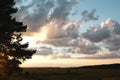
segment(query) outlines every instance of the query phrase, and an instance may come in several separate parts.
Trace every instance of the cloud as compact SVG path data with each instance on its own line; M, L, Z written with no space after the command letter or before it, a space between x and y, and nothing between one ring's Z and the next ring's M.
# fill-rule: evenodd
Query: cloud
M70 12L74 6L75 5L77 4L77 0L68 0L70 1L66 0L45 0L47 1L41 0L33 0L27 1L29 0L25 1L18 1L16 0L17 5L16 3L16 5L19 9L18 13L15 15L13 16L17 17L17 20L22 21L29 26L30 30L34 31L38 30L38 29L46 24L47 24L53 21L58 22L56 23L60 26L58 27L62 27L69 19L67 18L70 13Z
M70 46L71 38L60 38L56 39L47 39L43 41L39 41L36 43L42 43L52 45L57 47L61 47L59 46L64 47L69 47Z
M72 48L65 48L57 47L57 48L50 46L49 47L45 46L40 46L42 47L37 48L39 47L35 48L37 49L37 51L35 55L38 55L43 56L49 59L53 59L64 58L71 58L71 53L69 53Z
M52 20L56 20L59 25L64 25L62 24L67 23L65 22L69 19L67 17L69 16L71 9L72 11L73 6L77 4L77 0L68 0L70 1L66 0L57 0L56 2L57 6L53 11L53 12L50 17L50 21L52 18Z
M46 35L47 39L52 39L63 38L67 36L66 33L66 32L62 27L58 27L58 25L56 23L52 22L50 24L46 24L48 25L42 27L42 29L46 30L46 33L47 37Z
M46 58L49 59L58 59L58 57L56 55L52 54L51 55L47 55Z
M107 45L105 47L109 49L111 51L118 51L120 48L119 44L120 46L120 33L119 35L120 27L120 23L113 19L110 18L108 19L104 22L102 23L102 27L107 26L110 32L110 37L106 38L104 41L101 41L105 44Z
M88 30L87 28L87 31L83 33L82 32L82 36L84 36L84 37L92 42L99 42L109 37L110 37L110 32L108 28L109 27L104 26L106 27L97 27L91 26L91 28L90 26Z
M86 22L92 20L96 20L94 21L98 20L98 15L96 18L94 15L96 11L96 9L94 9L90 12L89 12L86 10L82 11L81 13L82 19L81 20Z
M19 9L17 14L13 16L17 17L17 20L22 21L29 26L30 30L33 31L37 31L39 28L45 24L46 24L46 21L49 15L50 11L54 6L54 1L49 0L43 1L45 0L30 0L30 2L26 1L22 1L20 5L19 3L15 5L18 6Z
M44 55L44 56L48 55L53 54L53 49L50 47L49 47L43 46L45 47L41 47L37 48L36 56L37 55Z
M120 58L120 56L116 54L111 54L107 55L88 55L85 57L78 57L78 59L115 59L113 58L117 59L115 58Z
M76 39L66 38L63 38L59 39L51 39L53 40L49 39L51 40L46 40L42 42L41 43L50 44L57 47L71 47L71 49L67 50L69 51L65 53L69 53L73 52L71 53L85 54L93 54L97 53L100 49L98 46L93 43L89 42L88 40L82 39ZM39 43L41 42L37 42Z
M40 47L37 52L37 54L43 55L46 56L50 56L54 58L56 57L71 58L73 57L71 55L78 53L76 54L89 54L93 55L96 54L101 51L101 47L99 44L100 43L104 44L101 46L105 48L107 49L113 53L118 53L118 51L120 48L120 24L116 21L110 18L103 22L98 26L90 26L85 32L81 34L80 32L80 28L82 27L83 22L87 22L91 20L95 20L94 21L98 20L98 16L95 16L95 14L96 10L94 9L90 12L86 10L85 10L81 13L82 19L77 20L79 21L72 20L68 17L73 14L72 10L75 6L75 5L79 4L78 0L25 0L14 0L17 2L18 12L18 13L13 16L18 18L16 19L25 23L23 24L27 24L29 28L28 29L28 33L24 34L27 36L34 36L34 38L38 38L36 40L36 44L39 45L43 44L48 45L49 45L59 48L57 47L62 47L66 48L70 47L70 49L65 49L67 50L62 49L60 52L58 49L56 50L50 47L43 47L45 48ZM68 54L68 53L72 53L72 54ZM102 56L105 58L108 58L106 57ZM110 54L111 56L113 55L111 54ZM55 54L58 53L57 55Z
M109 49L111 51L116 51L120 49L120 35L112 35L111 37L103 41L104 45L105 44L107 45L105 47Z
M67 34L66 32L67 36L68 36L74 39L78 39L76 38L80 37L79 31L82 24L78 22L76 23L74 23L68 26L67 26L66 30Z
M74 52L73 48L59 48L61 47L57 48L55 48L53 49L52 47L48 47L42 46L44 47L40 47L35 55L40 55L45 57L49 59L56 59L63 58L61 59L65 58L78 59L109 59L120 58L120 49L117 53L112 51L111 53L108 49L102 49L102 50L98 52L98 50L96 54L92 53L91 54L90 53L86 53L86 54L84 53L85 54L79 53L79 50L81 49L77 48L78 49L75 48L76 53L75 51L75 53L71 51L73 50ZM90 54L89 56L88 54Z
M83 56L85 57L79 57L82 59L109 59L120 58L120 53L115 51L116 52L112 51L111 53L108 49L100 49L102 50L97 53L98 54Z
M22 2L22 0L14 0L17 4Z
M73 40L73 45L76 46L75 49L75 53L86 54L93 54L97 53L100 49L98 46L93 43L88 41L88 40L83 39L79 39L74 41Z
M103 21L99 27L90 27L87 31L82 34L82 36L92 42L97 43L102 42L100 43L105 44L102 46L110 50L111 51L118 51L120 48L119 44L120 46L120 36L119 32L120 24L116 21L114 19L108 18L104 23Z

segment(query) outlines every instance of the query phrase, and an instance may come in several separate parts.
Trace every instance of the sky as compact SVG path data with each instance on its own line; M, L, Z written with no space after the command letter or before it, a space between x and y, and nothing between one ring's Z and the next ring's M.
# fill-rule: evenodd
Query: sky
M32 59L30 59L24 62L21 66L24 67L74 67L79 66L94 65L103 64L120 63L120 15L119 17L120 12L119 7L120 0L115 0L117 1L111 0L15 0L16 3L15 7L19 8L17 13L12 16L16 17L17 21L21 21L26 25L28 26L27 32L23 33L23 39L22 43L29 42L29 49L35 49L38 51L33 55Z

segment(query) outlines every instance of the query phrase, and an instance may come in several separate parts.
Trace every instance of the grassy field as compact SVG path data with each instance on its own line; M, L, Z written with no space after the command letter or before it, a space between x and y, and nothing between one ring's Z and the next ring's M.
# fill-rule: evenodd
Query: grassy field
M23 74L21 74L21 76L18 77L21 78L22 75L22 79L23 77L24 79L25 80L120 80L120 64L116 64L114 65L109 65L93 66L82 67L74 68L23 68Z
M26 74L26 77L29 77L29 79L33 78L33 80L120 80L120 69L88 69L72 68L24 68L24 74Z
M87 67L71 68L23 68L23 72L21 73L15 74L13 77L15 78L12 80L120 80L120 67L119 67L120 65L116 67L112 66L108 67L110 66L104 66L106 67L102 66Z

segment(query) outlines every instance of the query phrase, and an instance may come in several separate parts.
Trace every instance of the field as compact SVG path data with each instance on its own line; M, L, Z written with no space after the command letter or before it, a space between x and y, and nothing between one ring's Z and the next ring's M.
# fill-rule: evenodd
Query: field
M16 80L120 80L120 65L118 64L114 64L116 65L109 65L93 66L84 67L72 68L23 68L23 73L15 75L13 76L16 77Z
M21 73L20 73L13 75L14 79L12 80L120 80L120 65L111 65L109 66L98 66L86 67L70 68L23 68L23 72Z
M33 80L120 80L120 69L87 69L71 68L24 68L24 72L25 72L27 77L29 77L29 79L33 78Z

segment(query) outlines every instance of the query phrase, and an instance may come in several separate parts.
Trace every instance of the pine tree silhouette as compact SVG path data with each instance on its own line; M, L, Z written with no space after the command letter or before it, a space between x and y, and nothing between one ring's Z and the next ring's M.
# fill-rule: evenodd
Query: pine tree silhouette
M14 0L0 0L0 67L5 75L11 75L11 74L16 72L18 71L22 71L22 69L18 66L24 61L27 59L31 58L31 56L37 51L33 50L31 50L25 49L28 47L28 43L22 44L21 43L22 39L21 34L21 32L26 32L27 26L24 26L22 22L17 22L15 18L12 18L12 14L16 13L17 11L17 9L13 7L15 4Z

